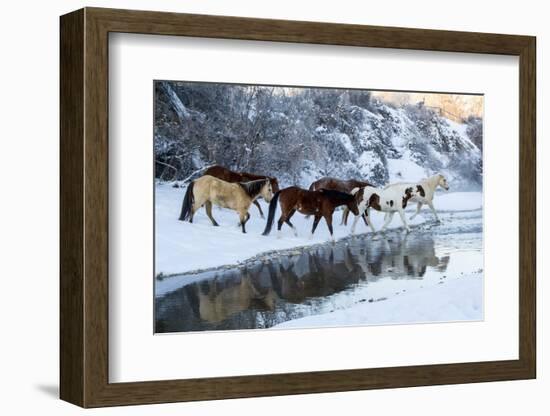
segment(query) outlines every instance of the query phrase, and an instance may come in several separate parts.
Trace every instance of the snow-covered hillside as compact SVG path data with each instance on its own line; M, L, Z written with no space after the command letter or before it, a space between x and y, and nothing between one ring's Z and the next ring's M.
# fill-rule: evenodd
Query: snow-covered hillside
M156 177L163 180L183 180L206 165L220 164L231 169L276 176L283 186L298 185L304 187L323 176L363 179L379 186L395 181L412 181L440 172L446 175L453 190L480 190L482 186L482 119L471 117L463 123L457 123L441 116L438 112L421 104L396 106L371 97L370 91L293 88L291 94L280 88L231 86L218 84L197 83L157 82L155 98L155 137Z

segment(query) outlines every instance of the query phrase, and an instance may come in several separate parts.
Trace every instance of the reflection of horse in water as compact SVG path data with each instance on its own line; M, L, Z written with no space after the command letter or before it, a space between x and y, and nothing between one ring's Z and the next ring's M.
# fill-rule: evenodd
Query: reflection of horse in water
M278 323L303 316L305 310L310 314L326 312L327 298L340 292L354 290L355 286L385 278L398 279L422 279L430 267L444 273L449 263L449 257L437 257L433 238L429 235L397 235L386 238L363 240L359 238L351 241L347 244L325 245L303 250L296 255L281 256L265 261L259 261L244 267L205 273L204 278L190 283L164 296L156 306L156 325L158 332L171 332L185 330L239 329L270 327Z
M245 274L240 280L227 282L231 284L224 284L217 279L213 279L202 283L198 289L199 314L201 319L211 323L221 322L232 316L244 311L251 309L264 310L274 310L277 297L272 288L262 288L257 285L249 275Z
M411 238L407 235L394 235L391 239L382 237L376 240L369 240L369 244L365 247L365 256L359 256L359 263L364 272L370 280L376 280L380 277L391 277L392 279L407 278L422 278L425 274L428 267L436 268L440 271L445 271L450 259L449 255L440 258L436 256L433 237L429 236L417 237Z
M346 246L342 250L331 247L320 247L316 250L306 251L299 255L292 257L291 261L283 261L268 265L273 287L279 297L287 302L299 304L310 299L329 296L339 292L360 281L364 277L361 268L353 262L350 249Z

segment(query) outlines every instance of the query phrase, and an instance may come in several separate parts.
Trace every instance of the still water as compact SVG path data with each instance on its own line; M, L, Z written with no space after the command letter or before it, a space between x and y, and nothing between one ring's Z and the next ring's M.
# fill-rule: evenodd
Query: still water
M368 234L308 248L304 248L232 268L222 268L208 272L171 277L156 282L155 315L155 333L268 328L283 322L311 315L330 312L336 299L351 299L355 302L377 302L386 299L369 297L369 290L389 279L395 281L443 279L451 266L454 273L470 272L482 262L482 239L481 211L442 215L443 224L433 224L417 227L409 234L393 231L374 237Z

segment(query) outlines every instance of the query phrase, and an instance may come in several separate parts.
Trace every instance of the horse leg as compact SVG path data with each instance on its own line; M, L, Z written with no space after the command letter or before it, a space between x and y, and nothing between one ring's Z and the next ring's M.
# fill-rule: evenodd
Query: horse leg
M370 210L368 207L367 209L363 215L364 215L363 219L364 218L366 225L368 225L373 233L376 233L376 231L374 227L370 218Z
M189 219L189 222L192 223L193 223L193 219L196 212L200 209L202 205L199 205L195 202L191 208Z
M212 212L212 205L211 201L206 201L204 205L205 205L205 209L208 217L209 217L212 222L213 225L215 226L219 226L219 225L213 217Z
M284 211L283 211L278 221L277 230L277 238L281 238L282 234L281 233L281 229L284 223L287 219L287 215L285 215Z
M295 238L296 237L298 236L295 226L290 222L290 218L293 216L296 211L294 208L287 216L286 220L285 221L292 229L294 233Z
M405 228L407 232L410 232L410 228L407 223L406 221L406 217L405 217L403 209L399 209L398 211Z
M243 234L244 233L246 233L245 225L249 218L250 218L250 214L246 211L244 212L239 212L240 225L241 225Z
M352 226L351 230L351 234L354 235L355 233L355 231L356 225L359 219L359 216L355 216Z
M343 225L347 226L347 221L349 214L349 209L346 207L344 207L342 215L341 224L339 225Z
M412 220L419 214L423 204L422 202L418 202L416 211L410 218L410 220Z
M383 226L381 230L382 232L385 231L385 230L391 221L393 217L395 212L387 212L385 216L385 220Z
M197 196L191 208L190 216L189 218L189 222L192 223L195 214L202 206L206 204L206 202L210 202L211 201L206 201L206 197L205 199L204 196Z
M261 218L264 219L264 216L261 206L257 200L254 200L253 202L257 207L260 213Z
M312 238L315 231L319 222L322 217L321 215L315 214L314 220L311 233L310 238Z
M435 209L432 201L430 201L429 200L428 205L433 213L437 222L441 222Z
M324 215L325 220L330 233L332 242L334 242L335 241L333 233L332 218L332 213L333 215L332 211L331 213Z

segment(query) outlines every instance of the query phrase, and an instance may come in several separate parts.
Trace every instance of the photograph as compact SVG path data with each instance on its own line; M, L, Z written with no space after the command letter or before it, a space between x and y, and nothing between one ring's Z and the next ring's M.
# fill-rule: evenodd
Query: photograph
M331 87L240 84L175 80L154 80L153 89L154 230L154 333L307 328L484 321L483 183L483 140L484 96L480 93L335 88Z

